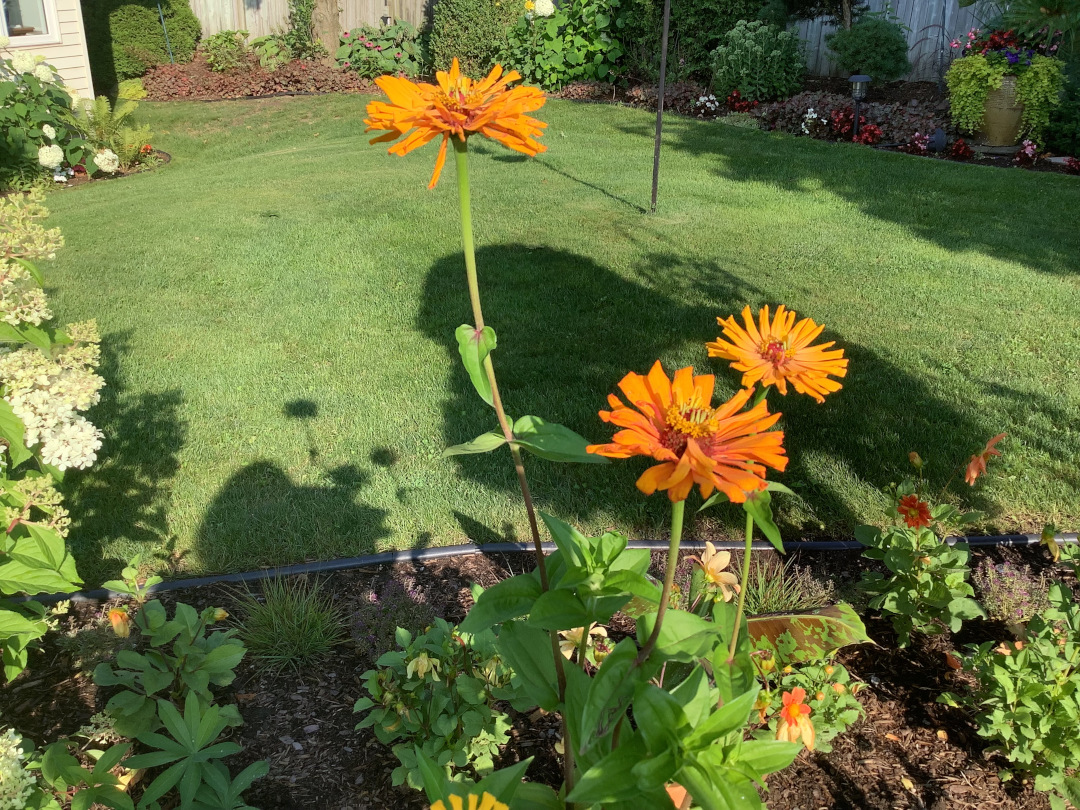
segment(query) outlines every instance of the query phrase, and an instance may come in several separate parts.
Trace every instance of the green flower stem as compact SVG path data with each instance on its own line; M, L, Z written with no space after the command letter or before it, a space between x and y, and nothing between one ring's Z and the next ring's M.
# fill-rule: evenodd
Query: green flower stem
M636 663L640 664L647 660L655 647L668 606L673 585L682 532L685 507L685 500L672 503L671 534L664 580L660 602L654 627L648 639L637 656Z
M463 243L468 288L475 328L479 331L485 327L480 300L472 223L467 144L464 138L451 137L456 162ZM492 393L492 403L501 429L510 449L529 521L542 588L546 592L549 586L538 523L520 451L514 443L514 435L501 399L490 354L483 361ZM562 721L564 780L567 795L573 789L575 772L573 749L568 724L564 714ZM563 658L556 633L550 632L550 637L556 672L560 702L565 702L566 682Z
M745 536L745 543L740 582L740 588L737 603L737 610L735 622L729 647L729 654L728 663L734 662L738 639L744 612L746 585L748 579L752 548L753 516L747 513Z

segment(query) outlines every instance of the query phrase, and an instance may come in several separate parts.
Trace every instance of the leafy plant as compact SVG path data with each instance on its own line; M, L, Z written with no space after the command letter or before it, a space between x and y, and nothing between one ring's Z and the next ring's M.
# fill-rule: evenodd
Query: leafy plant
M1060 104L1064 80L1063 66L1059 60L1026 50L1004 47L984 53L973 52L954 61L944 77L950 93L950 109L954 124L962 130L975 131L981 126L990 89L1000 89L1005 75L1016 75L1016 99L1023 106L1021 135L1038 139L1050 121L1051 111Z
M129 737L158 728L163 720L160 716L161 701L154 698L160 694L175 702L183 701L189 693L199 700L201 706L209 706L213 700L210 686L226 686L235 679L235 669L247 651L234 630L207 631L209 627L224 617L224 611L209 607L200 613L185 603L176 604L174 619L168 619L165 608L156 600L147 603L135 616L134 621L150 648L143 653L124 649L118 654L115 667L103 662L94 671L94 682L101 686L121 685L125 688L111 697L106 707L114 719L117 732ZM235 706L221 708L222 716L232 725L240 725L240 718Z
M1048 595L1049 581L1046 575L1035 576L1028 565L1018 566L1008 562L998 565L989 560L983 560L973 573L973 579L989 617L1018 627L1049 607Z
M859 682L853 682L849 673L843 665L827 659L810 664L779 668L766 658L757 664L765 687L758 700L759 719L767 725L768 732L758 732L757 737L775 736L780 720L783 693L800 687L806 692L811 710L810 718L815 730L815 750L826 753L832 750L831 741L844 732L865 715L865 711L855 695L864 685Z
M258 59L261 66L266 70L273 72L292 59L292 53L283 35L265 35L253 39L247 44L251 51Z
M740 21L725 37L723 43L713 51L713 69L712 90L719 96L727 96L738 89L743 97L752 101L758 101L789 96L799 90L806 65L800 41L794 33L757 21Z
M842 28L826 36L826 41L831 57L843 74L866 74L871 76L875 82L886 82L898 79L911 71L911 64L908 58L908 44L903 28L894 20L876 16L865 16L846 29Z
M157 802L176 787L183 808L209 807L230 810L247 807L238 796L250 783L268 772L268 764L264 761L253 763L231 785L226 768L215 760L240 752L241 748L235 741L215 742L232 721L224 710L214 705L204 705L194 691L189 691L185 698L183 715L170 701L158 700L158 712L168 736L148 730L137 735L139 742L156 750L131 757L126 764L131 768L155 768L168 765L144 790L139 808L158 807Z
M155 575L146 575L143 569L144 565L142 555L137 553L121 571L121 580L108 580L102 584L102 588L126 596L139 605L143 605L146 601L149 590L163 581L162 577Z
M946 543L929 527L933 524L964 524L982 519L978 513L963 515L953 506L944 504L932 508L916 494L915 485L906 481L894 490L893 516L902 519L903 525L894 525L883 530L870 526L857 527L855 538L867 548L863 557L883 562L892 576L870 571L864 574L858 586L872 596L869 605L890 615L902 648L911 643L913 633L936 634L947 630L958 631L964 620L985 617L985 612L972 597L975 592L968 580L970 551L968 543L956 542L953 546Z
M127 100L142 100L148 95L145 89L141 78L136 78L120 81L117 90L117 98Z
M212 71L222 73L237 70L245 65L248 52L246 41L249 31L239 30L223 30L205 39L202 43L202 48L208 65Z
M850 605L841 604L795 613L781 613L747 617L747 633L755 650L770 652L781 665L819 661L830 657L843 647L855 644L872 643L861 620Z
M291 670L298 672L326 658L334 648L347 638L346 628L340 612L329 595L322 592L317 581L298 577L267 579L262 588L262 601L249 593L240 603L243 617L239 625L239 634L259 667L273 671Z
M553 91L572 81L611 80L623 50L618 38L618 29L622 24L620 0L579 0L553 8L551 16L523 15L507 35L507 45L501 60L520 72L526 82Z
M138 107L138 103L132 100L118 100L115 107L106 96L97 96L93 101L88 103L72 115L73 122L81 128L93 150L108 148L114 151L121 129L128 124L128 120Z
M316 0L288 0L288 29L283 35L282 39L289 51L294 57L303 59L314 58L324 54L325 50L313 34L313 14L316 4Z
M336 55L339 66L353 71L366 78L376 78L380 76L401 74L413 79L424 71L427 61L425 43L419 31L407 21L398 21L390 25L381 27L363 26L343 34Z
M1066 84L1062 96L1061 102L1051 113L1050 119L1044 133L1045 142L1048 149L1061 154L1080 156L1080 68L1077 68Z
M953 706L963 706L976 714L977 732L1009 760L1010 768L1000 773L1001 778L1033 777L1035 789L1048 792L1052 808L1064 810L1067 802L1080 807L1080 780L1075 777L1076 762L1080 762L1080 738L1076 733L1076 721L1080 713L1080 610L1067 586L1056 582L1049 590L1050 608L1028 622L1026 641L1006 642L995 647L993 642L985 642L964 655L964 669L973 674L977 683L970 694L945 693L938 700Z
M130 743L114 745L104 752L98 751L94 768L87 770L70 751L70 741L59 741L48 746L44 749L40 764L42 778L49 788L65 797L72 794L71 810L88 810L92 807L103 806L120 810L133 810L134 806L119 778L111 772L121 761L131 747Z
M524 10L523 5L495 0L441 0L433 8L430 41L430 53L432 65L436 70L447 70L454 58L458 59L463 74L472 77L484 76L506 48L508 30Z
M89 0L81 4L94 87L100 92L110 92L120 81L140 77L153 65L168 63L172 60L181 63L191 62L201 33L201 24L191 9L188 0L162 0L160 7L168 33L168 44L163 30L156 2L133 2L129 0Z
M442 767L450 779L461 780L470 769L480 776L489 774L512 725L506 715L493 707L497 699L511 697L510 672L495 653L494 635L490 630L475 634L463 633L439 618L433 627L415 638L406 630L399 628L396 641L400 649L385 653L376 661L377 669L367 671L363 676L369 696L358 699L353 711L366 713L356 729L372 727L379 740L392 746L401 764L392 774L393 785L407 783L419 789L423 781L416 749Z

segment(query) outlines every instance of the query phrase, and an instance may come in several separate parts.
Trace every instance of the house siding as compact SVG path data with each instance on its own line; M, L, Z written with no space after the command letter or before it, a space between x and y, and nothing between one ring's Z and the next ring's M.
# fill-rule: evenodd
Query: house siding
M55 0L57 7L57 15L61 42L52 44L42 44L26 46L28 50L45 57L46 61L56 69L65 85L75 90L83 97L93 97L94 93L90 72L81 8L79 0ZM18 48L18 38L12 38L11 48Z

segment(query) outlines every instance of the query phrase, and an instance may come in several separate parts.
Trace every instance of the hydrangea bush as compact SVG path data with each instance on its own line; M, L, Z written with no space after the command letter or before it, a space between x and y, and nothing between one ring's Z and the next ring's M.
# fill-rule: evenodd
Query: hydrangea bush
M94 372L100 358L97 328L93 321L58 328L41 285L42 276L34 261L53 258L63 241L58 229L47 230L39 223L47 214L40 191L0 200L0 345L0 439L5 447L0 456L0 499L6 533L0 539L0 593L3 597L72 590L82 583L64 542L70 523L55 485L68 469L83 469L94 463L103 434L81 414L97 402L104 380ZM34 602L19 603L0 598L0 648L8 681L25 669L29 646L47 632L44 607Z
M33 178L48 169L56 179L67 179L64 164L78 164L85 157L86 143L68 114L72 107L73 97L58 82L54 69L42 57L21 49L6 53L7 42L0 38L0 189L20 178Z

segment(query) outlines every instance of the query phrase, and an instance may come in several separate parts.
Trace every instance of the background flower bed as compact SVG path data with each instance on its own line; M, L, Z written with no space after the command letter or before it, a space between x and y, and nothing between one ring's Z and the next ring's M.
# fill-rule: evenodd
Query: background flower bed
M245 749L229 761L234 771L261 758L271 761L270 773L247 793L249 803L264 810L293 810L318 805L329 810L351 810L365 806L394 806L422 810L428 805L420 792L390 786L390 774L398 760L367 731L356 732L353 702L363 691L360 676L379 655L365 637L374 615L368 605L372 594L386 600L399 582L392 605L418 604L451 621L461 621L472 603L468 585L475 582L487 587L533 563L530 555L477 556L340 573L321 579L321 591L332 594L345 612L353 637L313 674L259 674L246 659L235 682L222 692L222 703L237 702L245 722L231 734ZM792 767L769 777L768 804L774 810L819 807L895 810L935 807L939 810L974 810L992 803L1022 810L1045 810L1046 798L1018 785L1003 785L995 775L1000 763L981 754L985 744L962 713L935 702L936 696L963 683L946 662L946 653L969 642L1008 637L1003 623L971 622L958 637L923 637L908 651L898 651L888 620L868 619L869 634L883 646L847 648L838 660L868 686L858 694L868 716L834 741L832 753L803 752ZM102 620L105 605L79 605L31 660L32 677L0 689L0 712L30 738L53 738L59 732L74 732L103 706L109 692L93 686L89 678L71 678L73 657L93 648L71 642L69 631L94 627ZM529 779L551 782L559 780L558 765L551 752L558 726L545 717L514 715L515 725L502 765L535 755ZM856 553L802 554L797 560L847 593L866 565ZM199 609L223 604L236 620L244 616L232 586L212 586L176 595ZM1002 549L981 556L990 562L1030 563L1039 571L1046 566L1045 552ZM632 625L617 617L612 632L616 639ZM423 627L418 613L411 629ZM690 571L685 560L679 570Z
M293 60L270 72L256 63L248 65L242 70L225 73L211 71L204 57L200 55L187 64L161 65L151 68L143 78L149 101L184 100L210 100L271 95L279 93L301 94L374 92L375 88L372 82L348 71L343 71L322 60Z

